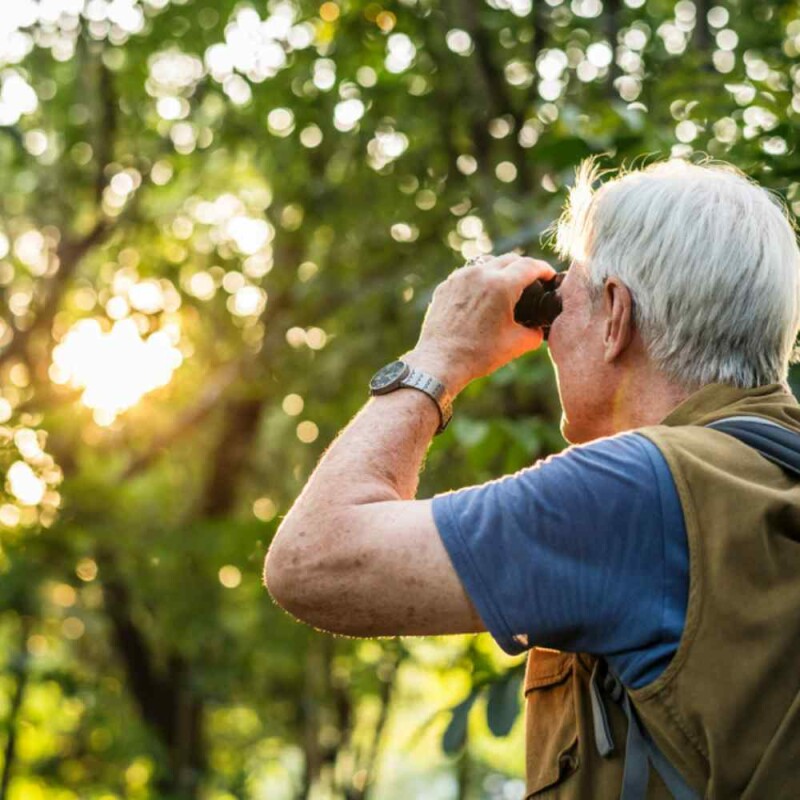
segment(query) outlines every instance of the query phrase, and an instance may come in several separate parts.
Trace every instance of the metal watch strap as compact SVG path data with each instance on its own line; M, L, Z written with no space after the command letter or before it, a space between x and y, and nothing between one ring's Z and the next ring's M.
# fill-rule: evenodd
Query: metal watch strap
M411 366L409 374L400 381L400 386L417 389L425 393L434 400L439 410L440 416L440 425L436 432L436 436L444 431L452 418L452 401L443 382L428 374Z

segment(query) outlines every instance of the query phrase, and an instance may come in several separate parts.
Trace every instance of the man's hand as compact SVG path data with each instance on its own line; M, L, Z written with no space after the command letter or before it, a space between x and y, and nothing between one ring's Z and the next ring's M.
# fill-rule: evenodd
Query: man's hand
M435 290L424 320L418 342L412 352L426 359L427 364L443 364L457 392L471 381L489 374L526 352L537 349L543 341L542 329L530 329L515 322L513 316L514 308L524 289L538 279L549 280L557 274L546 262L522 256L512 252L477 264L456 269Z

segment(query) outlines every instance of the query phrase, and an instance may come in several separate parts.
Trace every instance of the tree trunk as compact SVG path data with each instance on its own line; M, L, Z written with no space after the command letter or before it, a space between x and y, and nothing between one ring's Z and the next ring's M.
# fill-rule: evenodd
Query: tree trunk
M164 795L190 800L198 796L199 785L205 766L205 750L202 735L202 700L193 694L189 682L190 674L189 665L177 654L172 654L165 674L159 673L154 666L155 658L151 647L144 634L134 620L132 602L127 585L118 572L114 558L110 551L102 550L96 554L103 579L105 607L111 622L116 651L122 660L131 694L145 722L164 749L168 769L156 779L157 791Z
M19 650L13 670L16 676L16 685L11 699L7 727L7 737L4 752L2 772L0 776L0 800L6 800L12 776L16 758L17 733L19 718L24 698L25 691L29 676L29 658L27 650L28 625L23 616L21 622Z
M382 682L380 696L381 705L379 716L371 743L364 759L362 768L365 774L361 791L354 796L354 800L364 800L368 797L372 796L378 773L379 760L384 733L390 715L390 711L396 687L398 671L407 654L406 649L401 649L394 662L390 664L390 672Z
M609 67L606 86L606 90L609 97L613 99L615 95L614 84L617 77L619 77L619 68L616 61L616 54L620 24L621 5L620 0L606 0L605 4L606 12L606 33L612 53L612 60Z
M257 395L237 398L229 401L226 411L223 432L212 460L211 472L207 481L205 495L201 500L201 517L219 517L231 511L236 501L236 491L242 474L247 464L247 457L258 430L265 398Z
M304 674L304 684L301 715L303 728L304 772L303 781L299 796L300 800L305 800L310 797L321 776L324 762L324 755L318 738L321 725L320 714L320 698L326 678L324 674L329 668L329 663L326 658L322 638L314 635L308 644Z

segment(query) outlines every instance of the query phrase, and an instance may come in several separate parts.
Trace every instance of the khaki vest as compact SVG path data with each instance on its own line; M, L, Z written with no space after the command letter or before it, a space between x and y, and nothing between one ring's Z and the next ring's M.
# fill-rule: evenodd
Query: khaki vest
M709 385L692 395L657 426L640 429L663 453L675 481L685 519L690 555L690 583L686 624L678 649L666 670L651 684L629 692L633 705L656 743L694 789L707 798L755 800L800 799L800 483L748 446L726 434L699 426L720 418L743 414L764 417L800 433L800 405L778 384L744 391L721 385ZM527 798L619 800L627 723L620 707L607 703L616 750L609 759L598 756L593 733L589 683L594 657L535 648L529 653L525 681ZM652 769L647 800L670 797L659 776Z

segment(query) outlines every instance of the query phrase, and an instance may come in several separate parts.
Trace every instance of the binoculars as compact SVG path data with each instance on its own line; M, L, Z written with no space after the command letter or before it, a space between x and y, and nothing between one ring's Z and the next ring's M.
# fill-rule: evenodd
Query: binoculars
M542 328L545 340L548 338L550 327L552 323L562 310L562 303L558 290L566 274L562 272L549 281L538 280L526 287L515 306L514 313L514 320L518 323L527 327L536 328Z

